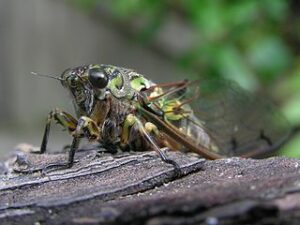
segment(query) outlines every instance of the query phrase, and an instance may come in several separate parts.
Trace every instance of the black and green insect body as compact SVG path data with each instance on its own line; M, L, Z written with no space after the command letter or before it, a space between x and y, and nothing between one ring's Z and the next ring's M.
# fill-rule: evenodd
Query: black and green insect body
M163 161L178 167L177 163L169 159L161 148L166 147L173 150L191 151L209 159L216 159L234 155L239 156L251 156L267 152L280 145L286 137L286 131L280 126L286 121L266 101L259 101L234 84L228 83L217 89L212 84L219 86L218 82L207 83L200 81L189 82L185 80L171 83L157 84L152 82L142 75L130 69L109 65L96 64L77 67L72 69L68 69L59 77L51 77L61 81L62 85L70 92L73 100L76 116L70 114L59 109L55 109L49 113L41 147L41 153L46 152L51 121L55 121L67 129L73 138L69 153L68 163L49 165L47 169L69 168L73 165L75 153L82 138L86 138L91 141L100 143L109 149L113 146L125 150L129 149L137 151L142 150L156 150Z

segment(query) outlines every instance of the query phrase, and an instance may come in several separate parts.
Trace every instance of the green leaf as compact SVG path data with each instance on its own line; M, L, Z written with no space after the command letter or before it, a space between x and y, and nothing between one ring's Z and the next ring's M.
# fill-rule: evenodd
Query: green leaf
M274 91L277 96L289 97L294 95L300 91L299 89L300 85L300 59L298 59L298 63L295 63L295 65L293 69L285 77L285 79L281 80L280 84L279 84L277 89L275 90ZM299 102L299 108L300 106L300 100Z
M290 157L300 158L300 135L297 135L294 139L290 141L287 145L282 148L280 152L280 155L282 155Z
M226 30L225 22L224 17L224 10L222 1L214 0L207 0L199 1L191 0L182 4L186 4L187 11L193 25L200 31L202 36L209 40L210 39L214 39L223 36Z
M260 3L262 7L270 18L271 19L279 21L285 18L288 12L288 1L284 0L260 0L259 3Z
M257 83L255 79L255 77L252 73L249 67L244 63L242 59L243 57L237 49L232 45L226 45L228 46L223 46L219 50L217 57L217 65L219 69L220 75L221 73L223 77L237 81L243 88L250 90L255 90L257 87Z
M226 18L229 24L227 25L233 26L248 25L252 23L256 20L258 12L257 7L258 9L258 2L256 1L240 1L233 4L227 4L227 8L225 12L226 14Z
M286 116L291 123L295 124L299 123L300 125L300 91L293 96L293 97L289 99L285 105L283 107L283 111Z
M253 41L251 45L248 50L248 59L250 63L260 75L263 81L268 81L274 79L275 77L289 68L291 60L291 55L290 51L285 44L279 37L275 36L267 36Z

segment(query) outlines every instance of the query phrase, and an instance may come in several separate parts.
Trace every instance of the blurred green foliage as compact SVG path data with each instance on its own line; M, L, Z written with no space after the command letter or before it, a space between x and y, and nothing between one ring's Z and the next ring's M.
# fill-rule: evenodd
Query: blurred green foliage
M245 88L254 91L262 91L269 95L277 101L292 124L300 124L300 59L299 55L300 47L300 19L297 15L300 11L300 4L295 0L213 0L163 0L159 1L149 0L115 0L111 1L97 0L75 0L77 5L91 12L97 13L97 5L105 5L106 9L112 14L114 19L123 23L142 20L143 24L134 35L137 40L146 45L151 43L165 22L171 12L179 16L193 31L198 37L193 44L180 55L175 57L170 57L178 66L189 71L196 71L201 74L217 77L223 77L235 80ZM285 154L292 156L300 156L300 136L284 150Z

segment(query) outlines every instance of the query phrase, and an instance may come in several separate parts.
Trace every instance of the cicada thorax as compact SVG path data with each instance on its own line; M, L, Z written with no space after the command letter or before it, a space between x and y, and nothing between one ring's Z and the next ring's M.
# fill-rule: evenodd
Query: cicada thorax
M139 104L138 97L141 91L150 87L151 82L139 74L132 70L108 65L101 65L102 69L108 74L110 81L104 94L102 93L98 97L95 89L95 95L93 107L89 115L88 115L92 120L96 122L99 127L101 132L99 141L103 144L108 147L112 145L119 145L121 136L124 131L123 127L127 116L130 114L136 114L136 105ZM123 150L127 149L140 150L150 149L148 144L143 138L137 126L132 126L129 131L129 139L124 145L120 146ZM144 124L148 121L145 121L141 118L142 123Z
M209 136L205 131L203 127L203 122L198 119L194 114L193 110L184 98L185 90L181 89L173 94L169 96L166 91L162 88L156 85L156 86L148 95L148 99L150 100L147 105L148 110L152 112L161 119L160 120L169 125L173 127L176 132L180 135L186 137L196 145L199 145L199 147L208 149L216 151L217 149ZM188 151L188 149L183 145L169 135L161 131L160 140L157 140L163 145L173 150ZM153 102L152 99L156 99Z

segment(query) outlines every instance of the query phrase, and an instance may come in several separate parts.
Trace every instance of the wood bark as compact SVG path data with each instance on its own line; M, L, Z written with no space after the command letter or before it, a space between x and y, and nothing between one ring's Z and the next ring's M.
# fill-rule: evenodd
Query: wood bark
M210 225L233 224L298 224L300 217L300 160L278 157L258 160L235 158L230 158L212 161L201 159L194 155L177 152L166 152L170 157L178 162L182 171L182 177L176 177L173 166L165 163L154 152L122 153L113 155L101 152L99 148L84 149L76 153L76 162L73 168L45 173L38 171L53 162L61 162L67 159L65 153L39 155L20 151L0 165L0 224L143 224L147 225L182 224L201 224ZM36 171L31 174L27 171Z

